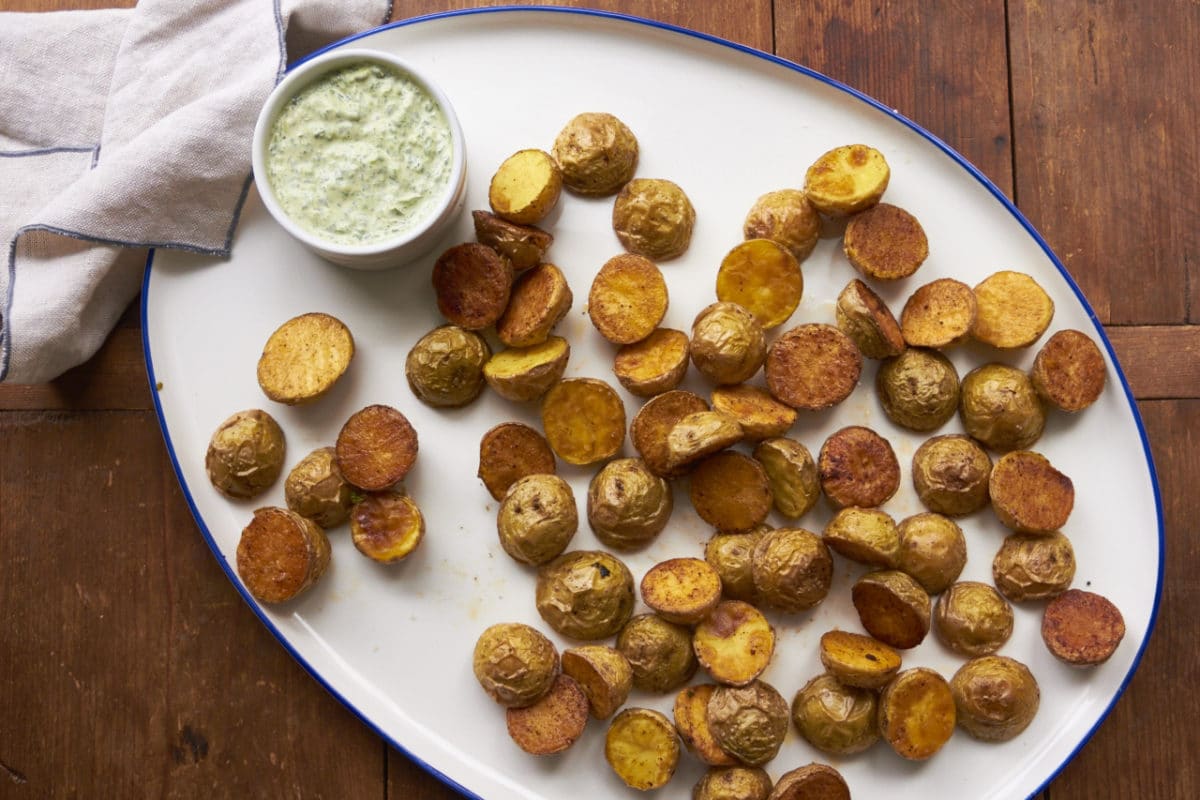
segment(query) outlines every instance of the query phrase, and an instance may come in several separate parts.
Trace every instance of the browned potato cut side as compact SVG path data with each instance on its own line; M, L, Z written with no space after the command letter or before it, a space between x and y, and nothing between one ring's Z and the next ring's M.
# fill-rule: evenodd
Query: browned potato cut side
M307 313L289 320L275 330L267 340L257 365L257 381L267 397L278 402L293 405L309 402L325 394L346 371L355 353L354 339L346 325L333 316L322 313Z
M753 385L739 384L715 387L711 396L712 408L736 419L742 427L746 439L755 441L782 436L791 428L797 417L796 410L778 401L766 390Z
M651 397L673 389L684 379L689 363L690 343L686 334L681 331L659 327L643 340L622 346L614 358L614 373L623 387L632 394L641 397Z
M721 748L716 742L708 725L707 716L707 705L716 686L712 684L699 684L683 688L676 697L673 708L675 726L686 748L702 762L712 766L733 766L739 764L738 760Z
M844 557L860 563L894 569L898 564L900 552L900 539L897 525L890 515L879 509L848 507L839 510L827 525L823 533L823 539L830 548Z
M819 410L830 407L846 399L857 385L862 370L862 355L851 339L834 326L817 323L801 324L783 334L769 348L765 364L766 381L771 394L784 403L795 408L810 410Z
M551 152L562 173L564 185L573 192L587 196L603 196L615 193L633 177L638 160L639 150L637 139L629 128L616 116L603 112L584 112L573 117L557 135Z
M508 347L527 347L545 342L554 327L567 313L572 305L573 295L561 270L554 264L543 262L523 273L514 283L507 307L496 323L496 331L499 339Z
M755 315L765 329L771 329L783 323L792 315L802 298L804 283L799 261L786 247L770 239L760 238L748 240L737 245L726 254L718 270L716 288L717 300L739 304Z
M723 684L739 686L747 685L763 673L773 657L776 639L774 630L764 615L749 603L737 600L724 600L696 627L693 636L693 647L700 663L716 681Z
M1036 355L1030 376L1034 387L1040 397L1049 404L1066 412L1075 413L1093 404L1103 391L1106 379L1106 364L1098 346L1090 337L1080 331L1068 329L1059 331L1049 338Z
M553 236L544 230L535 226L517 225L486 211L474 210L472 216L477 241L490 247L509 260L514 270L519 271L530 269L540 263L553 242Z
M671 472L692 464L709 455L731 446L742 440L744 434L740 425L732 418L718 411L704 411L693 412L681 418L671 427L667 435L666 468Z
M1065 525L1074 505L1074 485L1070 478L1055 468L1045 456L1032 451L1013 451L1002 456L993 467L989 480L989 493L996 516L1006 527L1019 532L1048 534L1060 529Z
M815 506L821 494L817 468L809 450L801 443L793 439L777 437L760 442L755 448L753 455L764 466L770 482L774 506L778 512L792 519L800 518Z
M686 472L686 464L672 465L668 443L669 434L676 424L692 413L708 410L708 404L696 394L682 390L672 390L652 398L639 409L631 424L630 437L634 447L642 457L650 471L661 477L678 477Z
M876 149L861 143L838 147L823 154L808 168L806 175L805 194L818 211L831 216L844 216L862 211L878 203L887 187L890 177L890 169L883 155Z
M610 724L605 741L605 758L615 773L630 787L645 791L662 787L672 778L678 765L680 750L676 731L671 721L659 711L643 708L628 708L618 714Z
M542 401L541 416L544 431L551 447L559 457L571 464L584 465L601 461L614 455L620 450L625 434L625 407L619 396L607 383L596 379L581 378L561 381L548 391Z
M877 689L882 687L899 671L902 661L900 654L893 648L871 637L835 629L822 635L820 641L820 659L826 669L844 685L868 689Z
M467 330L480 330L495 324L508 305L514 274L510 262L491 248L483 244L468 242L450 248L441 254L435 263L432 274L432 282L439 311L450 322Z
M643 340L654 331L665 315L669 302L666 283L661 271L653 262L642 256L626 253L611 258L603 265L593 280L588 299L588 315L594 325L604 338L616 344L629 344Z
M513 741L524 751L533 755L550 755L564 751L574 744L582 735L589 717L588 699L576 681L567 675L559 674L548 692L531 705L519 708L507 708L506 713L506 723L508 732Z
M544 437L533 428L518 422L507 422L496 426L487 431L481 439L478 476L494 499L501 500L511 485L521 478L534 474L555 474L556 463L553 453Z
M576 680L588 698L591 714L595 719L608 719L624 704L632 688L632 671L628 661L617 649L604 645L586 645L564 651L561 658L563 672Z
M656 260L668 260L683 254L689 246L695 222L695 209L683 189L671 180L636 178L627 182L621 189L614 202L612 214L612 226L618 238L627 251Z
M895 570L883 570L864 575L852 587L852 602L864 627L874 638L897 649L910 649L922 643L930 628L931 604L929 596L917 582L905 573Z
M705 618L719 604L721 593L721 580L715 569L704 560L693 558L674 558L656 564L645 573L640 585L643 601L665 619L678 624L693 625Z
M908 298L901 312L900 325L903 338L909 346L941 349L965 341L977 318L977 302L973 290L966 284L950 278L942 278L921 286Z
M1076 562L1073 547L1069 539L1059 531L1046 535L1014 533L1005 538L993 561L993 581L997 589L1011 602L1049 599L1065 592L1070 586L1076 572Z
M328 568L331 555L329 541L323 530L310 520L286 509L267 507L256 510L251 521L242 532L236 551L236 561L238 574L246 588L260 603L280 603L295 598L315 584Z
M522 348L507 348L493 355L484 366L483 375L486 382L500 397L517 402L526 402L540 398L562 378L570 357L570 347L566 339L551 335L546 341L540 344Z
M836 769L828 765L817 763L812 763L783 774L776 783L768 800L850 800L851 794L845 780Z
M355 486L368 491L381 491L404 479L415 462L418 451L418 435L403 413L389 406L377 404L363 408L350 417L340 430L336 442L335 449L338 465L346 479Z
M900 756L910 760L925 760L937 753L953 734L956 723L956 712L953 694L948 683L940 674L929 668L917 667L900 673L884 688L880 696L879 715L880 733Z
M710 456L699 462L691 473L689 495L694 509L705 522L724 532L746 532L764 521L769 513L773 502L770 483L766 471L757 460L740 452L726 451Z
M535 149L527 149L516 152L504 160L493 176L489 188L489 202L493 211L502 218L516 224L529 225L536 223L548 215L558 201L562 187L562 176L558 165L548 153Z
M869 508L880 506L894 495L899 487L900 477L899 463L889 442L871 429L860 426L848 426L830 435L823 444L818 456L817 466L821 488L833 508L854 506Z
M927 258L929 250L927 237L919 221L909 212L896 206L882 202L852 217L846 227L843 239L843 249L850 263L863 274L879 280L895 280L912 276Z
M1125 624L1120 610L1108 599L1096 593L1070 589L1052 600L1046 607L1041 628L1042 638L1050 652L1061 661L1074 666L1095 666L1108 660L1116 650L1125 635Z
M418 546L424 537L425 525L423 516L416 502L406 495L398 492L390 491L370 494L351 509L350 523L352 541L359 552L379 563L391 563L406 559Z
M770 239L787 248L800 263L811 254L819 239L821 224L818 212L802 191L795 189L784 189L767 193L758 198L748 213L743 226L743 234L746 239Z
M215 488L228 498L249 499L259 495L272 486L281 474L286 454L286 441L282 429L271 415L259 409L248 409L234 414L222 422L210 439L205 458L206 473Z
M1003 349L1026 347L1038 339L1048 327L1054 315L1054 303L1043 288L1028 274L1012 271L1000 271L990 276L975 287L974 291L978 305L978 312L970 334L978 341Z
M850 281L838 297L835 309L837 327L853 341L864 357L878 359L896 356L904 351L906 344L898 322L882 298L857 278Z
M498 623L488 627L477 640L473 652L473 670L477 680L488 695L499 704L506 707L518 707L531 705L551 690L559 671L559 655L552 642L538 630L522 623Z

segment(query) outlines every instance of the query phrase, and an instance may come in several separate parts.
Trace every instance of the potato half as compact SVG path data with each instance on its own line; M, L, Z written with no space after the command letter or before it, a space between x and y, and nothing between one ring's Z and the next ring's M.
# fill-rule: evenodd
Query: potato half
M329 391L347 369L355 353L354 339L346 325L333 316L322 313L307 313L289 320L274 331L268 339L257 365L257 380L264 393L272 400L290 405L295 405L313 401Z

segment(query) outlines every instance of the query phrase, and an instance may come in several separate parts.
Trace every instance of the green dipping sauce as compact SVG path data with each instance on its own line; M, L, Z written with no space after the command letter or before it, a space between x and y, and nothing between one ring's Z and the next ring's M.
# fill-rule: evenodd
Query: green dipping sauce
M433 212L451 178L453 145L450 127L442 108L425 89L399 70L374 62L362 62L330 72L302 90L283 107L271 130L266 157L267 179L278 202L289 217L316 236L344 245L367 245L409 232Z

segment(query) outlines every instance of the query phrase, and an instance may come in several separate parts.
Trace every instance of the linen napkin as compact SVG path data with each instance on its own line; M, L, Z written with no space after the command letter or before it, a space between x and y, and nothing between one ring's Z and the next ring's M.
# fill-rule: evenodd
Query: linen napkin
M0 271L0 381L40 383L91 357L139 289L148 247L173 248L226 256L250 182L250 143L257 113L288 62L327 43L388 20L391 0L142 0L134 9L37 13L0 12L0 239L5 265Z

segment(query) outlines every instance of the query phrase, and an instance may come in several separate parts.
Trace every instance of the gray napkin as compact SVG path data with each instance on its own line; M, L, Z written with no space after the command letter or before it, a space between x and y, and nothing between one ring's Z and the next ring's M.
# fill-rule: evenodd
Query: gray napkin
M289 61L331 41L388 20L391 0L142 0L135 9L44 13L0 13L0 241L6 244L0 278L0 381L40 383L91 357L139 289L148 246L227 256L238 215L250 184L250 143L257 113Z

